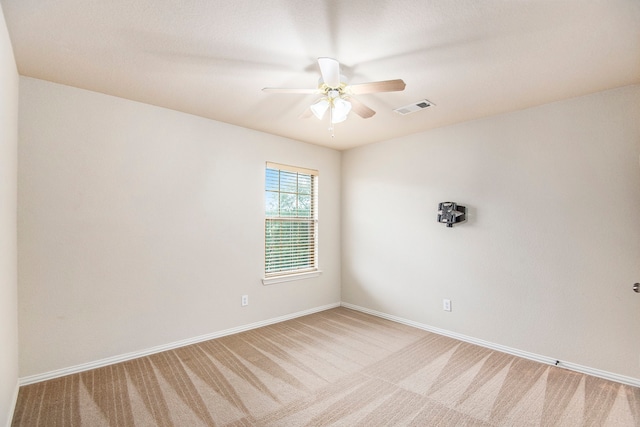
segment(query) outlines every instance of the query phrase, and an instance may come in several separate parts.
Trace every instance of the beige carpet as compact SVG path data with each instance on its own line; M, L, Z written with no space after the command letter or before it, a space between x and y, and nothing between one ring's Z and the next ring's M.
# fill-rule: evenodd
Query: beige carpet
M12 426L328 426L640 426L640 389L525 360L343 308L337 308L274 325L61 378L21 387Z

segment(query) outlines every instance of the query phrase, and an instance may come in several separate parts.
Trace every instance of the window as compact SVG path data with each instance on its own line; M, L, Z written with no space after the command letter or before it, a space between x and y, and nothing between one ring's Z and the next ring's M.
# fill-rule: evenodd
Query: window
M314 276L318 274L317 259L317 205L318 171L272 163L267 163L265 185L265 278L262 283L267 284Z

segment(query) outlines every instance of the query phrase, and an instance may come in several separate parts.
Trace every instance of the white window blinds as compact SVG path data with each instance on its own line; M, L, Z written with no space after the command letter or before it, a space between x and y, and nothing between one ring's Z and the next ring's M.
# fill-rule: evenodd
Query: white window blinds
M317 203L318 171L273 163L267 163L265 185L265 277L303 273L317 270Z

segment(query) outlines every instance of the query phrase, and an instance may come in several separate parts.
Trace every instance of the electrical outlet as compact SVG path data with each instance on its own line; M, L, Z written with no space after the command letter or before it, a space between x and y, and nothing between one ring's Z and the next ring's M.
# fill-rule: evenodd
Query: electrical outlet
M447 299L443 299L443 310L446 311L450 312L451 310L451 300Z
M243 295L241 298L241 306L247 306L249 304L248 295Z

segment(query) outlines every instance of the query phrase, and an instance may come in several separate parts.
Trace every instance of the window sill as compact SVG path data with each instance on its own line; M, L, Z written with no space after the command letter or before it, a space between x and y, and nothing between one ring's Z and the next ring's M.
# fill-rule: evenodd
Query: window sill
M285 282L294 281L316 277L320 276L323 271L318 270L314 271L294 274L283 275L279 276L267 277L262 279L263 285L268 285Z

